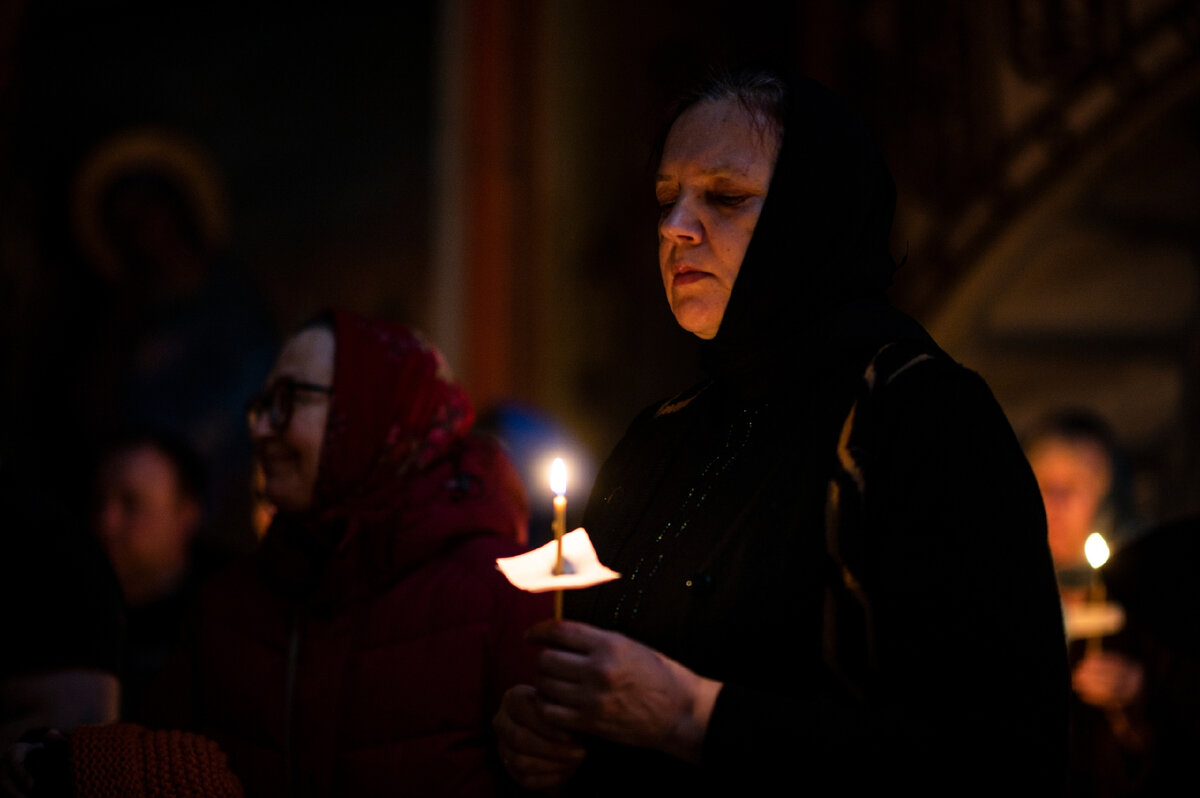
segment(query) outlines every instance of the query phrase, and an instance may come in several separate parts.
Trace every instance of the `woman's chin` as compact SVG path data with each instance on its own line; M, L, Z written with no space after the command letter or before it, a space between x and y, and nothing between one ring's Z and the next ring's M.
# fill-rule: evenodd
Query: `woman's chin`
M726 296L723 301L708 301L693 299L675 303L672 308L673 313L680 327L702 339L707 340L714 338L719 330L728 297Z
M686 331L691 333L697 337L704 340L710 340L715 337L719 329L720 323L720 317L717 317L715 323L709 318L690 318L683 314L676 314L676 320L680 327Z

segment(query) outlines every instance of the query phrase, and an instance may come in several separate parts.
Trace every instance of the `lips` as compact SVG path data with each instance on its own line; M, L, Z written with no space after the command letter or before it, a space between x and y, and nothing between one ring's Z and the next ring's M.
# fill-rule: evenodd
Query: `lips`
M678 286L684 286L700 282L713 277L711 273L697 269L691 265L685 262L678 262L673 267L673 285Z

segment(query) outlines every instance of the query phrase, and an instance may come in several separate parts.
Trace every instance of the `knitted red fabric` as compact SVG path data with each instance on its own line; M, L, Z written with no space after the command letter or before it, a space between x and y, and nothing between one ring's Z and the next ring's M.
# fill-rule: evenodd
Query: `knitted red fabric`
M228 768L225 755L215 742L196 734L177 730L151 730L130 722L103 725L83 725L71 734L69 741L73 780L78 798L107 798L118 796L133 798L187 798L191 796L217 798L241 798L243 791L237 778Z

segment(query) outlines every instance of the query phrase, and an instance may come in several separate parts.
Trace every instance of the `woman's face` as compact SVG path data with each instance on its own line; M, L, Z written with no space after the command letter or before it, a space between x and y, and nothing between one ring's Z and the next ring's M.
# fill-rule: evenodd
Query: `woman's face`
M315 391L297 390L294 395L291 417L281 429L274 429L267 413L262 414L251 427L250 433L256 457L263 470L265 496L278 509L287 512L301 512L310 509L329 409L329 395ZM332 384L334 369L335 339L333 332L325 328L309 328L298 333L286 342L266 382L268 389L281 380L327 386Z
M684 112L669 130L656 180L656 195L660 207L659 238L660 270L670 307L680 326L706 340L715 337L766 197L779 147L779 137L773 125L756 119L734 98L698 103Z

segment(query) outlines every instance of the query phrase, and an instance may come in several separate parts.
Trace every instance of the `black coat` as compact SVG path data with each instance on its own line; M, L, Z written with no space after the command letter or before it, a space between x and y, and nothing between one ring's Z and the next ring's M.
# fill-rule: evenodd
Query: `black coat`
M625 633L724 685L711 719L699 768L650 752L593 742L572 787L583 794L749 794L782 784L797 791L852 793L907 786L929 793L1001 792L1020 786L1052 793L1061 782L1065 760L1068 685L1062 624L1038 488L1011 429L982 379L949 359L917 324L881 299L894 267L886 248L894 194L887 170L853 115L815 83L793 83L793 103L769 193L716 339L703 345L702 359L711 379L641 413L598 476L584 520L602 560L624 578L569 597L567 616ZM885 373L871 389L863 378L869 363L888 343L899 343L875 365ZM856 481L839 456L839 437L850 430Z

